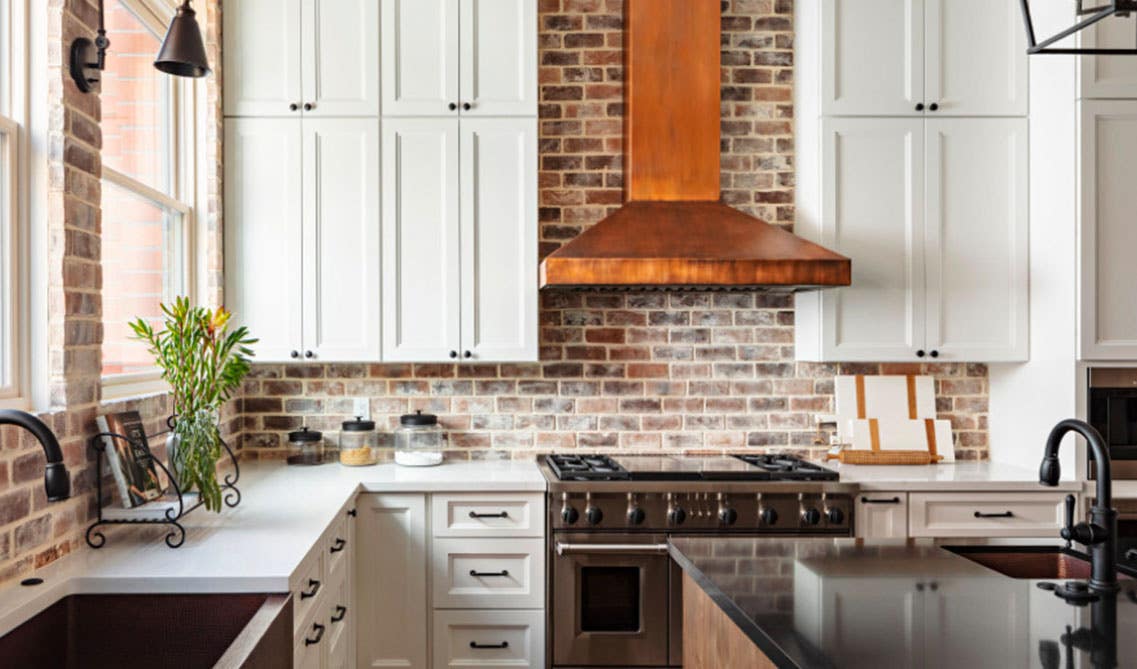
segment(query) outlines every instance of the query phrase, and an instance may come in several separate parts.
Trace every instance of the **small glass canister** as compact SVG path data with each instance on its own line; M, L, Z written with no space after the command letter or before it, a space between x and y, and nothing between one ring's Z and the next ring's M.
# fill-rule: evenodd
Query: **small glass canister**
M364 466L377 464L379 456L378 443L378 436L375 422L370 420L363 420L361 416L357 416L354 420L343 422L341 428L339 458L341 464L347 466Z
M435 415L424 413L419 410L412 414L401 415L399 427L394 431L395 443L395 460L397 464L405 466L434 466L443 462L444 434Z
M323 435L320 431L311 430L306 426L300 430L288 433L289 443L287 462L290 465L318 465L324 463L324 446Z

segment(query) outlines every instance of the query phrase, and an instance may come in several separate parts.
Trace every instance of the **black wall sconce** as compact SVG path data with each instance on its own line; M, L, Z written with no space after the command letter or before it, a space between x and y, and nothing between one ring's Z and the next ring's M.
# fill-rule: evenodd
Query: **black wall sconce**
M1089 48L1053 47L1052 45L1112 16L1126 17L1137 10L1137 0L1088 0L1096 2L1095 6L1085 6L1086 0L1075 0L1075 14L1078 18L1074 25L1040 41L1036 38L1030 0L1020 0L1028 41L1028 54L1116 55L1137 55L1137 42L1133 48Z
M154 64L158 70L176 76L199 78L210 73L200 28L196 20L196 14L190 6L190 0L184 0L176 11ZM106 53L111 41L106 36L104 17L104 0L98 0L99 27L94 41L82 36L73 40L70 50L70 74L78 89L84 93L91 92L100 81L98 73L105 69Z

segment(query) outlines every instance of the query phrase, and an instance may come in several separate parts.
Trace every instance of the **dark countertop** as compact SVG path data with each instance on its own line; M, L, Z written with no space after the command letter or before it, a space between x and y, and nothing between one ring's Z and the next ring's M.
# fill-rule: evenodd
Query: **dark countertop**
M1074 607L1036 585L1039 581L1011 578L929 543L838 539L674 537L671 541L671 556L778 667L801 669L817 667L885 668L932 667L979 669L990 668L1137 666L1137 581L1124 581L1115 603L1109 600L1086 607ZM1118 665L1103 659L1116 642ZM1105 643L1106 655L1088 650L1092 638L1098 647Z

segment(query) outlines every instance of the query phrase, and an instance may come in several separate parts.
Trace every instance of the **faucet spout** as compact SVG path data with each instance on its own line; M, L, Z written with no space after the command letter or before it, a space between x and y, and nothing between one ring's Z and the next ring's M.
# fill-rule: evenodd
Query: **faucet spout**
M38 441L43 449L46 461L45 472L45 491L49 502L61 501L70 497L70 477L63 460L63 453L55 436L47 425L38 418L26 412L13 410L0 410L0 425L5 424L16 425L30 432Z

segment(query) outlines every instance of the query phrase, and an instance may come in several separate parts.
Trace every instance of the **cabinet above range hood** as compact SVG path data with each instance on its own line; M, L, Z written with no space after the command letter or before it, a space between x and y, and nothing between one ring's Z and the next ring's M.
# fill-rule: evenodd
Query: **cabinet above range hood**
M721 30L720 3L715 0L627 0L625 7L626 100L625 155L625 184L627 204L542 260L540 271L542 289L757 289L799 291L850 284L851 261L847 258L720 202L720 70Z

